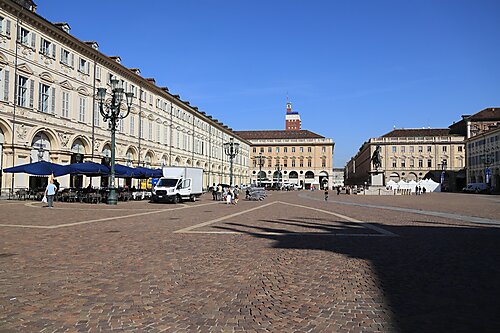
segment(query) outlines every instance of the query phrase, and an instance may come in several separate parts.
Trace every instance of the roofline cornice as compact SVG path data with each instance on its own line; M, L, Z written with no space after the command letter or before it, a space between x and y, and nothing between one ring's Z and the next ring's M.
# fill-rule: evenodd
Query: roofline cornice
M15 2L11 0L0 0L1 7L8 12L38 29L44 32L51 37L60 41L77 51L103 66L111 69L121 76L136 84L140 88L146 88L163 97L171 103L190 111L193 115L226 133L236 137L245 143L250 144L249 142L239 136L233 131L231 131L221 125L216 123L207 116L209 115L204 115L172 94L165 91L161 88L131 70L123 65L108 57L108 56L86 44L85 42L62 30L40 15L30 11Z

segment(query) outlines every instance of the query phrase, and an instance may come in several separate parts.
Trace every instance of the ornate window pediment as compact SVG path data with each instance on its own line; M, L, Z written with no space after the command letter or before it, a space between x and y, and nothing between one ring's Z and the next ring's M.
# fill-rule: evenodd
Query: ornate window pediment
M88 90L85 87L81 86L77 88L77 92L82 95L88 96L89 94Z
M45 72L44 72L39 75L41 79L47 81L51 83L54 83L54 79L53 78L50 74L51 73Z
M34 73L30 66L29 66L25 63L21 64L19 64L17 68L18 68L19 71L32 75Z
M7 65L8 63L8 61L6 57L0 52L0 65L3 66Z
M69 90L74 90L74 88L68 80L67 80L60 82L61 87L63 87Z

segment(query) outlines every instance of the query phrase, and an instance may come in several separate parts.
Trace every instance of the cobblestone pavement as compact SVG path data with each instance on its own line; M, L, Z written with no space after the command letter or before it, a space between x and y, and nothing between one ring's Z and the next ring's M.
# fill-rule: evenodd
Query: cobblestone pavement
M330 193L330 202L323 202L321 192L272 192L264 202L241 201L237 206L212 201L207 197L198 202L175 205L141 202L119 203L117 207L71 203L57 203L54 209L42 208L40 203L0 200L0 332L374 332L497 332L500 325L500 197L442 193L410 197L373 197L337 195ZM446 217L427 215L429 211L454 214ZM474 223L474 218L488 219L489 224ZM407 208L407 211L390 210L391 207Z

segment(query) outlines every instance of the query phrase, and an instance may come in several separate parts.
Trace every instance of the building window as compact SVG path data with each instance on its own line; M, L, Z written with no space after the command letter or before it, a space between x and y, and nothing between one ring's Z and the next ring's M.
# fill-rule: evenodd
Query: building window
M326 161L327 160L323 159L322 160L321 166L324 168L326 167Z
M253 147L253 153L256 153L256 147Z
M401 146L401 148L400 148L402 153L406 152L405 151L405 146Z
M17 105L24 107L28 107L28 98L34 94L29 94L28 85L28 79L25 77L19 75L17 81L18 85L17 90L18 88L17 95ZM34 80L30 80L30 85L32 85L33 81ZM32 91L31 87L30 90Z
M255 169L257 165L257 161L255 158L253 161L253 166Z
M424 160L420 159L418 161L418 167L421 168L423 167L423 161Z
M418 152L421 153L423 152L423 146L418 146Z
M311 153L312 152L312 148L310 147L308 147L308 152Z
M272 153L272 147L268 147L268 153Z
M0 17L0 34L10 37L11 33L11 21L2 17Z
M442 150L443 152L447 152L447 146L442 146Z
M86 101L84 97L80 97L79 100L79 119L77 119L81 122L85 122L86 105Z
M427 152L432 152L432 146L427 146Z
M268 159L268 167L271 168L272 166L272 160L270 159Z
M291 162L291 167L295 167L296 166L295 161L295 159L292 159Z
M41 112L48 113L49 111L50 90L50 86L40 83L39 86L39 111Z
M74 62L73 59L73 54L71 53L67 50L61 48L61 58L60 62L68 66L73 67Z
M148 123L148 138L151 142L153 138L153 122L150 120Z
M395 153L397 152L397 147L396 146L392 146L392 152Z
M414 146L410 146L410 152L413 153L414 151Z
M326 153L326 148L324 145L322 148L322 153Z
M406 168L406 161L407 160L403 159L401 161L401 168Z
M410 159L410 168L414 168L414 160L412 159Z
M262 146L260 149L260 153L264 153L264 149Z
M20 27L19 32L19 42L24 45L32 48L35 49L36 38L36 34L22 27Z
M55 45L49 41L43 38L41 38L40 49L40 53L41 53L46 56L49 57L55 58L55 54L56 50L55 49Z
M62 91L62 105L61 109L62 113L61 116L65 118L69 118L69 92L65 91Z
M312 160L310 159L307 160L307 165L308 167L312 167Z
M135 115L132 114L128 117L130 118L129 129L129 134L133 136L135 133Z
M276 147L276 153L279 153L280 151L280 147Z
M428 159L427 162L427 167L430 168L432 167L432 159Z
M395 168L397 167L397 162L394 158L392 161L392 167Z
M462 152L463 151L463 147L462 146L458 146L458 152Z
M287 162L286 158L283 162L283 165L286 169L287 167Z
M80 58L79 63L78 71L85 74L89 74L89 65L88 61L82 58Z
M284 153L287 153L288 152L287 147L284 147Z
M303 167L304 166L303 159L300 159L299 162L299 167Z
M99 127L100 123L100 114L98 101L94 101L93 117L94 121L94 125L98 127Z
M300 147L300 153L303 153L304 151L304 147Z
M292 147L292 153L295 153L296 149L296 147Z

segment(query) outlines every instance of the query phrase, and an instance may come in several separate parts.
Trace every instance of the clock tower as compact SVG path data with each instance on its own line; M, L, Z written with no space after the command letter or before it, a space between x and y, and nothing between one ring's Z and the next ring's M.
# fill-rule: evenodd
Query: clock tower
M286 125L285 129L288 130L301 130L301 121L300 116L298 112L292 111L292 104L287 98L286 111L286 120L285 118Z

